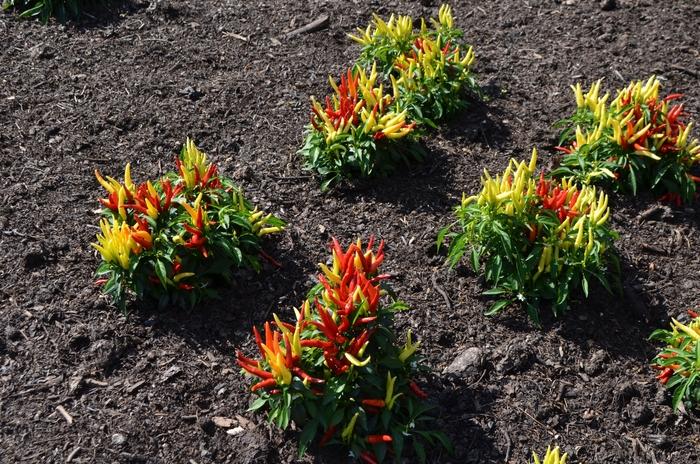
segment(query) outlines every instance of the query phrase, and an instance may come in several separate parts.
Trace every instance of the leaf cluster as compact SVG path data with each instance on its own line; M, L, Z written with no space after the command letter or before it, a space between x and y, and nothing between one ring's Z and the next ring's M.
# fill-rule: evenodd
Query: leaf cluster
M317 173L321 179L321 190L325 191L345 179L383 177L390 175L401 165L408 166L412 163L423 161L426 152L414 138L408 138L404 140L376 139L360 131L342 134L327 144L323 133L308 127L303 146L298 152L304 161L304 168Z

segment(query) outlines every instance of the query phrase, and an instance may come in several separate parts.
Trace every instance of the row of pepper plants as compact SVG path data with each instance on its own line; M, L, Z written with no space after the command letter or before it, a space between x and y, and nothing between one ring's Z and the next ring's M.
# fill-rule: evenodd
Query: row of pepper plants
M237 361L244 371L256 379L251 389L257 396L250 410L266 409L269 420L286 429L292 419L301 430L299 452L303 453L314 441L318 446L341 445L355 458L369 464L390 460L399 463L406 449L424 463L428 448L452 450L445 434L434 429L426 394L418 384L419 377L427 371L417 351L419 345L408 331L402 346L393 328L393 315L408 308L394 297L386 282L391 277L378 271L384 259L383 242L375 250L371 239L366 248L358 241L345 249L334 239L330 265L322 264L317 284L295 312L295 322L283 322L277 315L264 325L264 337L254 326L253 333L260 357L251 359L239 351ZM399 164L420 161L425 156L418 139L425 130L466 105L469 93L478 90L470 69L474 59L474 49L458 42L464 33L454 26L451 8L443 4L436 19L422 20L417 30L410 16L392 16L386 21L375 15L371 24L350 37L362 46L359 59L338 81L328 78L333 93L320 102L312 96L310 120L300 152L305 168L319 175L323 191L345 179L390 174Z
M391 16L387 22L376 15L366 29L358 29L357 34L348 36L362 47L359 59L340 77L340 83L329 77L332 92L322 103L312 96L310 122L305 131L303 148L299 151L306 169L316 173L321 178L321 187L323 191L345 179L389 174L400 165L423 160L425 153L418 140L425 131L466 105L470 97L478 94L478 86L471 70L475 57L473 48L461 42L463 31L455 27L451 8L447 5L441 5L437 19L431 18L428 23L422 18L418 29L410 16Z
M538 325L541 305L549 304L557 317L567 309L573 291L587 296L593 280L610 291L618 282L618 264L613 245L617 235L608 222L611 213L603 186L630 192L650 191L678 205L694 199L697 178L692 172L700 157L700 143L689 136L693 123L685 124L678 93L659 98L659 81L653 77L620 90L609 105L609 94L600 96L600 80L584 94L579 83L573 88L578 110L558 125L563 129L558 149L565 153L554 171L537 173L537 149L528 162L511 159L504 172L495 176L484 170L481 192L463 198L455 210L456 220L438 233L438 248L447 245L448 264L456 267L466 255L475 272L483 269L487 295L497 297L485 314L496 314L511 305L521 305ZM334 239L329 265L323 264L316 284L288 322L276 315L260 331L254 326L252 334L260 355L254 359L239 351L236 362L255 380L250 389L257 397L250 410L266 409L269 419L284 430L293 421L300 430L300 454L311 445L340 444L362 462L399 461L407 448L423 462L427 447L452 449L446 435L432 428L427 395L417 383L425 369L409 330L402 345L392 326L394 313L407 309L387 287L388 275L379 273L384 245L354 243L345 249ZM214 296L218 285L230 281L238 268L260 269L260 258L274 261L262 251L262 238L283 230L285 222L252 206L241 191L189 139L174 162L176 168L155 181L134 184L128 163L122 182L95 173L106 192L97 242L93 244L104 260L97 271L104 291L123 309L130 296L164 306L192 306L205 297ZM329 79L333 92L322 103L311 97L312 112L301 153L305 167L319 174L323 191L344 179L388 174L400 164L423 158L419 136L462 107L478 90L471 68L474 50L459 42L463 32L454 27L450 6L442 5L437 19L422 20L417 30L409 16L374 17L373 22L350 37L361 45L360 59L337 81ZM676 409L700 401L700 386L694 383L700 372L700 318L693 312L689 325L674 320L671 330L658 330L651 336L668 344L654 361L661 381L674 389L673 405ZM544 463L566 461L556 448L546 453Z
M591 279L596 281L609 291L619 283L619 263L612 244L618 235L607 225L610 214L607 195L597 188L605 187L635 195L643 190L677 206L689 203L697 197L697 166L700 159L700 140L689 137L694 123L685 121L684 104L675 102L683 97L675 93L660 97L660 81L653 76L646 81L635 81L619 91L609 104L610 94L600 95L601 80L595 82L585 94L580 84L572 86L577 108L574 114L558 123L562 131L557 149L564 153L557 167L548 174L541 172L538 181L533 180L538 154L534 149L529 164L511 160L505 172L494 177L484 170L481 193L465 196L455 210L456 221L441 230L437 240L438 247L448 242L448 262L455 267L466 253L475 272L483 268L485 282L491 287L483 293L498 298L485 313L492 316L512 304L523 305L532 321L539 324L539 307L548 302L557 316L567 309L571 292L580 288L587 298ZM653 360L652 366L660 371L657 378L673 391L672 402L675 411L700 403L700 327L698 314L689 309L689 322L685 324L673 319L670 330L659 329L649 337L667 344Z

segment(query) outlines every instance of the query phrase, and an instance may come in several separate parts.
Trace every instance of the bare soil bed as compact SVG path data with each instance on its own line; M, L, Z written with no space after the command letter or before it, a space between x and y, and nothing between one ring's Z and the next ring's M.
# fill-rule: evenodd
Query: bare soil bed
M290 314L311 286L317 263L326 259L331 235L345 242L374 234L388 242L385 270L395 275L392 286L413 309L396 318L400 332L412 326L434 375L421 381L438 409L439 423L455 444L455 456L432 454L431 463L523 463L556 442L578 463L697 463L700 459L700 420L696 414L676 416L649 363L656 347L646 340L651 331L699 302L698 207L671 209L645 197L612 196L613 225L622 235L617 245L623 265L623 295L610 295L598 287L588 301L576 300L564 318L545 317L543 329L533 327L516 307L493 319L481 315L488 304L480 279L464 266L450 272L433 246L438 228L448 223L461 192L477 190L482 169L502 170L510 156L526 157L533 146L541 147L544 166L553 164L554 122L570 113L574 105L568 85L577 80L589 83L603 76L608 91L653 73L664 79L665 88L686 94L689 117L700 119L700 5L691 1L620 0L616 2L529 0L452 1L457 23L478 52L476 70L487 97L424 139L429 161L388 179L355 183L321 195L317 180L302 171L296 154L309 113L309 95L326 95L328 74L339 75L359 53L345 35L370 21L372 12L435 15L439 3L429 1L343 1L137 0L67 25L20 21L8 13L0 16L0 296L0 462L239 463L344 462L337 450L312 450L299 459L293 430L285 434L267 425L262 415L247 413L249 384L234 364L234 349L250 350L249 329L275 312ZM193 137L225 173L240 182L253 202L289 221L288 231L266 245L283 267L267 266L260 275L244 274L223 298L186 313L133 306L127 318L112 307L93 284L98 259L87 244L95 239L99 190L93 169L117 176L130 160L136 179L154 178L169 166L186 136ZM326 13L329 26L311 33L284 35ZM455 374L442 371L470 347L473 357ZM240 426L244 431L233 436L226 430ZM232 419L226 428L215 416Z

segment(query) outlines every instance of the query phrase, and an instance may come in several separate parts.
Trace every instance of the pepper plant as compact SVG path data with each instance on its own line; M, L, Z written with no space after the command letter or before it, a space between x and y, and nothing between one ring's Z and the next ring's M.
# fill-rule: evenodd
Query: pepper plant
M167 172L159 181L136 184L132 181L130 164L126 165L123 183L110 177L104 178L99 172L95 172L97 179L109 196L100 200L102 217L97 242L91 245L101 254L102 262L97 271L103 291L111 296L116 305L124 309L129 294L141 299L158 301L160 307L171 305L191 307L203 297L216 297L215 284L231 281L235 268L243 267L260 270L259 256L265 256L261 248L261 238L269 234L280 232L285 224L280 219L253 208L245 198L241 189L235 186L231 180L220 175L216 166L188 139L175 161L177 171Z
M377 63L380 69L396 90L401 107L408 109L411 118L419 123L435 127L435 123L465 106L468 94L478 94L478 86L471 70L475 56L472 47L461 43L463 32L455 27L451 7L445 4L440 7L437 19L431 18L429 28L423 18L419 29L415 30L411 16L391 16L387 22L375 14L372 22L364 29L358 29L358 34L348 36L362 46L359 65L368 68Z
M483 266L485 280L491 287L485 294L499 298L487 311L486 315L494 315L512 303L524 304L529 316L535 323L539 323L539 306L542 299L551 302L554 315L560 315L566 309L571 292L580 287L587 298L589 290L589 281L594 278L610 291L608 275L610 268L617 269L617 261L611 249L617 234L606 226L610 213L607 196L590 186L577 187L571 180L546 180L543 172L537 182L534 177L538 151L533 150L529 164L511 159L503 175L492 178L486 170L482 179L483 189L476 195L463 197L455 212L458 220L439 231L437 242L438 249L448 240L448 261L451 266L457 265L465 254L469 254L471 265L476 272Z
M312 97L312 111L310 124L306 130L305 141L300 153L304 160L306 169L317 172L322 178L322 191L344 178L367 177L377 174L384 175L392 171L398 163L422 159L422 151L417 143L414 131L415 123L410 122L406 111L396 105L397 89L393 95L385 94L382 84L377 85L378 74L374 66L368 75L363 69L350 69L341 78L340 84L329 78L334 94L325 98L325 106Z
M301 431L299 438L301 455L314 440L320 446L335 444L347 447L353 457L369 464L390 460L398 463L409 446L421 463L426 459L426 445L451 447L443 433L430 429L429 407L424 401L427 395L416 383L415 378L423 370L417 352L420 342L415 342L409 329L404 346L400 345L392 327L393 314L406 308L402 302L391 299L384 303L386 293L381 284L391 276L379 273L379 267L384 258L383 242L374 251L372 239L364 249L360 241L343 250L338 241L333 239L331 266L322 265L317 284L296 312L295 322L284 322L276 314L273 321L265 323L263 334L254 326L253 333L260 357L253 359L238 351L237 360L244 372L255 378L251 389L257 396L250 410L267 409L269 420L285 430L292 420Z
M692 310L687 310L691 320L687 325L672 318L671 330L659 329L653 332L649 339L660 341L667 344L653 360L652 366L660 371L656 378L669 389L673 390L672 405L674 410L678 410L682 405L689 408L700 405L700 365L700 315Z
M542 461L540 461L539 456L533 452L533 456L534 464L566 464L568 456L567 452L560 456L559 447L552 448L548 447L545 455Z
M645 82L637 81L618 91L615 99L609 104L610 94L600 95L601 80L593 84L585 95L579 83L572 87L576 99L577 109L574 115L560 122L559 126L563 128L559 143L559 149L564 152L560 167L551 174L558 176L573 177L585 184L604 182L612 183L614 187L636 194L639 189L648 190L678 205L693 200L696 190L696 183L700 179L693 174L693 170L700 160L700 140L689 137L693 124L684 122L684 104L672 104L683 96L675 93L660 98L660 82L653 76Z
M49 17L53 16L62 21L70 17L78 17L83 6L89 3L100 3L100 0L3 0L2 7L5 10L14 9L19 13L19 17L24 18L37 18L44 23L48 22Z

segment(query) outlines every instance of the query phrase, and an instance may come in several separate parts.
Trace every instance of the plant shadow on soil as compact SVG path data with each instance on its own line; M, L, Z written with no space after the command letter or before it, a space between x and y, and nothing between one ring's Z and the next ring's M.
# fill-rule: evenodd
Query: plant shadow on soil
M508 114L501 108L494 104L495 100L499 99L502 93L501 89L498 85L491 83L481 88L482 98L470 98L466 108L453 116L442 126L441 131L444 138L454 144L461 141L469 143L477 143L492 148L502 148L508 146L513 138L508 126L501 123Z
M138 1L128 0L107 0L102 2L90 3L81 6L79 17L69 19L63 23L64 26L78 32L85 32L114 25L119 23L149 6L148 2L144 3ZM177 10L170 6L162 7L166 15L173 18L178 16Z
M234 363L234 352L230 346L239 347L251 339L250 334L253 325L259 325L272 318L273 313L277 313L282 319L290 319L292 307L298 307L309 288L308 282L308 272L299 264L309 260L294 248L281 249L277 243L272 241L265 244L264 251L276 261L275 265L263 259L260 273L244 270L237 272L233 283L219 288L219 298L202 302L191 310L157 310L154 306L135 305L130 317L139 323L153 327L154 336L174 335L191 346L200 346L215 349Z
M379 182L375 179L362 179L338 189L337 195L346 201L353 202L360 195L367 195L379 201L385 201L392 204L403 213L418 211L434 212L436 208L447 207L451 205L448 193L444 186L451 183L453 171L458 168L459 161L455 162L454 157L463 155L454 153L449 149L453 142L443 146L433 143L429 146L424 146L426 153L425 162L414 167L401 166L395 173L384 178ZM466 108L450 118L446 123L443 135L446 140L452 140L456 137L463 138L472 143L482 143L491 148L505 146L510 139L510 131L495 121L501 119L499 110L483 101L471 100ZM489 88L484 95L490 95L497 91Z

